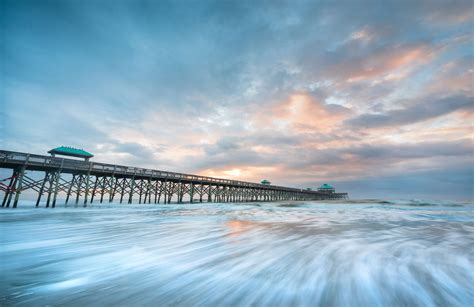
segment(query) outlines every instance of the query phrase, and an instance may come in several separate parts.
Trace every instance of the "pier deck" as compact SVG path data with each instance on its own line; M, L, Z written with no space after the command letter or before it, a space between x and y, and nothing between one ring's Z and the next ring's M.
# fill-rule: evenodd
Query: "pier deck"
M105 195L108 202L117 201L131 203L138 197L138 203L170 203L175 199L179 204L184 201L195 202L238 202L261 201L304 200L347 199L347 193L324 193L280 186L217 178L134 167L117 165L17 152L0 150L0 168L12 169L12 175L0 182L0 188L4 193L2 207L9 207L13 200L13 207L17 207L20 194L26 190L33 190L38 194L35 206L39 206L42 196L46 195L46 207L55 207L58 194L65 193L65 201L66 205L73 197L76 205L81 201L84 207L93 202L95 197L100 197L99 201L103 203ZM36 180L27 175L27 171L38 171L43 173L43 179ZM64 174L70 174L71 179L66 180Z

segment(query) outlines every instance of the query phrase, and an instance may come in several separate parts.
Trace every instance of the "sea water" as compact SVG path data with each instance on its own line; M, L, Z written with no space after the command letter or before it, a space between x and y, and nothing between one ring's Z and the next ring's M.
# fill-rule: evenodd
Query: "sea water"
M195 306L438 306L474 306L474 205L464 203L442 203L411 201L355 201L349 202L292 202L227 204L217 203L157 205L96 205L86 208L29 208L21 203L18 209L5 209L0 210L1 262L0 305L37 306L50 305Z

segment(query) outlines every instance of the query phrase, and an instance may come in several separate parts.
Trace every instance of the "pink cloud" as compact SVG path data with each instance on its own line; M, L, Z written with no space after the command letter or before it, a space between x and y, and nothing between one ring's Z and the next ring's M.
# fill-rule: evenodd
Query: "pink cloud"
M422 44L418 45L403 46L401 45L379 50L368 56L363 58L359 57L344 61L332 68L332 74L339 77L348 82L369 81L376 78L400 79L408 74L407 72L423 64L430 62L437 53L438 49L427 45Z
M294 133L329 132L335 128L350 113L349 109L335 105L329 105L325 104L306 93L295 93L287 98L287 99L276 104L267 109L260 110L257 115L253 120L257 127L266 127L271 126L276 129Z

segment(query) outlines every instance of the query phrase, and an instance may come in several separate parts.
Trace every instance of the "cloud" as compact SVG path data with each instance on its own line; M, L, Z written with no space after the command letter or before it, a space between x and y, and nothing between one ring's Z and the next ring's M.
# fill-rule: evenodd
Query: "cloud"
M290 185L301 185L326 179L357 180L385 172L398 178L409 171L427 174L432 168L449 170L453 159L466 163L470 145L464 139L472 133L472 4L468 1L452 3L436 1L399 2L348 1L315 3L311 1L243 2L112 1L103 1L84 4L77 1L8 1L0 12L2 24L0 119L2 145L12 150L42 152L59 145L82 146L94 153L96 161L256 180L268 177L273 181Z
M439 95L448 92L453 92L473 97L474 95L474 55L469 55L446 63L439 67L432 79L427 88L427 92L433 95Z
M329 75L342 79L348 82L366 81L378 77L382 77L388 80L395 78L396 74L407 74L403 69L411 70L418 65L425 63L433 57L435 52L434 48L424 44L412 45L387 46L377 50L371 51L371 54L367 56L366 54L357 57L350 57L332 66L328 71Z
M396 199L422 199L429 200L436 199L445 200L472 201L474 198L474 191L471 184L474 180L474 169L470 167L457 166L457 167L441 169L421 171L414 174L402 174L386 176L379 176L376 178L361 178L358 180L332 182L336 189L342 191L352 190L351 198L367 198L367 190L371 191L370 195L373 198L398 200ZM308 182L307 186L317 186L317 182Z
M445 157L454 156L468 156L472 154L473 150L473 142L468 140L457 140L455 141L433 142L423 142L412 144L404 144L368 145L358 146L344 150L344 154L350 154L362 160L377 159L381 159L385 160L390 159L397 159L401 160L408 159L429 158L441 156Z
M158 152L161 150L158 148L150 148L137 143L119 143L114 146L113 146L112 150L117 153L124 153L128 154L137 158L148 160L149 159L153 159L154 153Z
M441 116L460 110L471 110L474 106L474 101L472 97L462 96L451 96L446 98L436 99L429 101L427 100L398 110L394 110L381 114L364 114L354 118L349 119L345 122L348 126L355 127L373 128L389 126L397 126L413 124L422 121Z
M474 19L474 12L472 2L468 1L460 0L455 1L450 1L449 3L442 1L434 1L434 3L425 3L424 5L428 8L428 12L425 16L425 20L428 24L432 25L434 24L440 26L450 26L462 24L470 22Z
M326 104L313 97L307 93L294 93L285 100L277 103L271 106L266 106L256 113L253 120L256 126L262 129L270 127L279 130L284 130L298 133L318 131L325 132L332 130L338 124L342 118L346 117L350 110L340 105Z
M215 155L237 150L241 147L240 145L230 139L226 138L227 139L220 139L217 143L210 145L206 145L204 149L206 153L207 154L212 156Z

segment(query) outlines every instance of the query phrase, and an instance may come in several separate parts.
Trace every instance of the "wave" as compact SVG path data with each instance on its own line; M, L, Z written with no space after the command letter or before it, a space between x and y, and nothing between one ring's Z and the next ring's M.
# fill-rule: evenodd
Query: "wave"
M371 204L390 205L409 206L422 207L437 206L456 207L460 207L468 205L474 205L473 201L464 201L436 200L429 200L411 199L407 200L403 199L388 200L378 199L349 199L351 200L338 201L340 200L328 201L321 201L319 202L328 203L353 204Z
M426 202L416 200L402 201L365 200L348 203L294 202L233 204L227 203L164 205L143 208L111 205L105 208L72 208L3 210L0 215L2 278L0 282L0 305L37 305L209 306L469 306L474 299L474 259L471 254L474 243L474 207L454 208L437 206L427 209ZM422 206L406 207L411 204L420 202Z

